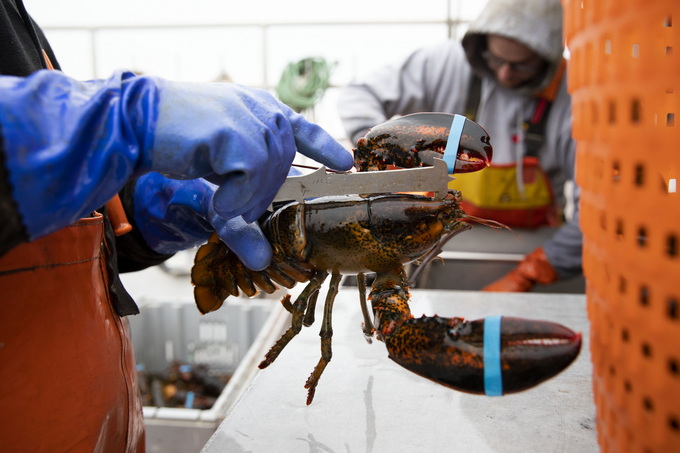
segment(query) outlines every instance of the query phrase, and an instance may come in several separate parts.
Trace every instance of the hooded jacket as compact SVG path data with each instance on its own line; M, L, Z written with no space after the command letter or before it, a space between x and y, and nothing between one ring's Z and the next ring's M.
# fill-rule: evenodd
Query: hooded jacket
M563 50L562 27L562 8L559 0L490 0L479 17L473 21L461 42L449 40L416 51L401 61L381 69L362 79L353 81L342 92L338 103L339 113L348 136L354 144L370 128L394 116L426 111L460 113L465 112L473 72L482 78L481 94L476 120L489 133L494 150L493 163L504 164L520 161L526 151L523 141L522 123L533 113L538 95L550 84L562 59ZM545 140L538 152L539 161L549 178L557 201L563 208L567 201L563 189L566 181L574 181L575 146L571 133L571 100L568 93L565 73L553 93L552 106L546 123ZM548 67L544 73L517 89L508 89L498 86L480 54L486 49L486 38L489 33L511 38L526 45L545 59ZM573 216L543 245L548 259L562 279L580 274L582 237L578 223L578 189L576 187L574 204L576 208Z
M472 22L462 40L462 44L469 62L476 73L481 76L494 77L481 56L486 47L486 36L491 34L511 39L520 43L531 49L545 60L548 64L547 70L524 86L514 90L521 93L535 94L547 87L555 75L556 70L562 61L564 52L562 22L562 7L558 0L539 1L533 0L491 0L477 19Z

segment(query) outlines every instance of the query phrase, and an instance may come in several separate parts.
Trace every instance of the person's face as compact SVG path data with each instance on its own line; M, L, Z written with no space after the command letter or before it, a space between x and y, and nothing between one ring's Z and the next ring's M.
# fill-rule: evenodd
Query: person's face
M489 68L494 72L498 84L506 88L515 88L532 79L545 68L545 63L540 56L527 47L515 41L501 36L489 35L487 42L487 49L483 55Z

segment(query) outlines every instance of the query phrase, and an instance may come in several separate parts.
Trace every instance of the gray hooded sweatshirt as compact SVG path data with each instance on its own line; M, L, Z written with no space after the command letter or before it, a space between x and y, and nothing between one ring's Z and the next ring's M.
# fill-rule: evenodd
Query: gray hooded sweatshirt
M526 150L523 142L515 138L522 135L522 124L534 111L536 99L533 95L546 87L552 79L563 55L562 10L560 0L490 0L479 17L473 21L461 42L447 41L415 51L404 60L351 83L342 92L339 102L339 113L349 138L355 143L370 128L394 116L420 112L464 113L473 71L482 77L481 95L476 120L489 133L494 150L493 164L504 164L520 161ZM540 164L549 177L558 203L564 208L566 200L563 188L566 182L574 180L575 145L571 133L571 102L564 74L547 119L544 144L538 152ZM500 35L522 43L543 57L548 64L547 72L521 87L510 90L497 85L481 54L486 48L486 38L488 34ZM543 246L547 257L561 279L581 274L581 257L582 237L578 223L578 188L574 188L574 214Z

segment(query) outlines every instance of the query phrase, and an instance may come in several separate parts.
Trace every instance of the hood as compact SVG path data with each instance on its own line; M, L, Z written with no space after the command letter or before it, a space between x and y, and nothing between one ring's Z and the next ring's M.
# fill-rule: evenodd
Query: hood
M534 93L540 91L549 84L562 60L564 49L564 43L562 25L562 6L560 0L489 0L482 12L470 25L462 41L467 57L473 69L481 76L493 75L480 55L486 48L486 37L490 34L498 35L515 40L525 45L544 58L549 65L546 72L518 90Z

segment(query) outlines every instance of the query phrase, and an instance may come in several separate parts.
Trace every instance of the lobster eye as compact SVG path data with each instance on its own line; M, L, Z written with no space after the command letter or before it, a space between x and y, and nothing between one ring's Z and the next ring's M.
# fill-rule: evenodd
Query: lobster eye
M438 213L437 219L443 223L447 223L451 221L453 219L453 215L450 211L446 210Z

